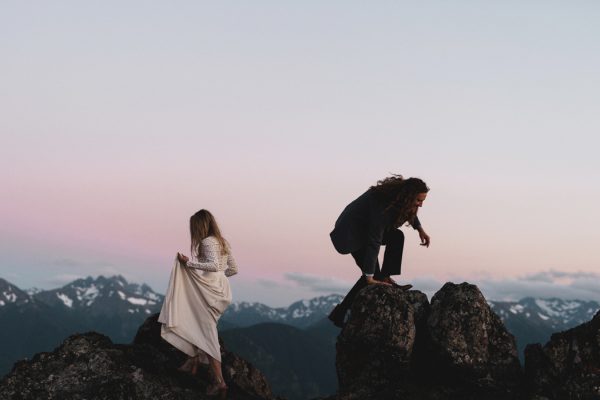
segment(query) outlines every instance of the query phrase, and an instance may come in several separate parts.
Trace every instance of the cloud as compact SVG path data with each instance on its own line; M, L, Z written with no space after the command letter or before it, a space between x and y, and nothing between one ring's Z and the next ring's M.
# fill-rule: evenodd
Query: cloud
M72 274L66 273L64 274L59 274L46 279L46 282L52 285L53 286L59 286L61 287L75 280L80 279L85 277L82 275Z
M271 288L275 287L282 288L282 287L286 288L290 288L292 286L283 284L282 283L274 280L262 278L260 278L256 280L256 283L260 286L264 288Z
M552 269L547 271L543 271L533 274L524 276L520 279L524 280L536 282L535 281L552 283L558 280L564 279L573 281L583 279L589 279L600 280L600 274L589 272L580 271L572 272L560 271Z
M471 276L452 276L452 281L456 283L468 282L478 286L487 300L506 301L517 301L525 297L574 299L600 302L600 274L580 271L573 272L554 270L546 270L517 277L496 279L491 277L486 277L475 279ZM249 301L261 301L272 306L286 306L301 298L308 298L335 293L345 295L353 284L353 282L335 278L294 272L284 273L285 282L262 278L245 285L240 282L235 282L237 298ZM407 281L401 278L397 280L403 283L411 283L415 289L424 292L430 300L436 292L440 290L446 281L434 276L418 276Z
M333 293L346 293L352 285L352 283L347 281L342 280L329 277L324 277L301 273L292 272L284 274L285 278L297 284L297 285L315 292L328 294Z
M45 279L45 282L53 288L59 286L63 286L75 280L85 278L90 276L94 278L100 275L107 277L118 275L123 275L127 280L131 280L131 276L124 272L123 268L118 268L108 262L92 260L81 260L69 258L56 259L52 262L53 270L56 271L56 275L51 276Z
M66 267L71 268L75 267L86 268L99 268L114 267L114 265L110 263L102 261L95 261L83 260L85 261L69 258L62 258L58 259L55 259L52 263L53 266L60 267Z
M566 299L591 300L600 301L600 275L592 272L577 271L573 272L553 270L548 270L516 278L509 279L493 280L490 279L481 281L478 285L487 298L493 300L518 300L524 297L533 297L550 298L554 297Z

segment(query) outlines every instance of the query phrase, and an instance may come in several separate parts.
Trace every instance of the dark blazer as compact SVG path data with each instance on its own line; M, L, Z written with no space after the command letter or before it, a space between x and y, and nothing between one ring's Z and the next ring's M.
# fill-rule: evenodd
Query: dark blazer
M387 230L394 229L395 217L393 210L384 211L390 203L384 200L370 188L346 207L337 219L334 230L329 234L334 246L339 253L344 254L351 253L360 249L364 249L363 267L375 266L384 235ZM421 225L417 217L412 225L416 229Z

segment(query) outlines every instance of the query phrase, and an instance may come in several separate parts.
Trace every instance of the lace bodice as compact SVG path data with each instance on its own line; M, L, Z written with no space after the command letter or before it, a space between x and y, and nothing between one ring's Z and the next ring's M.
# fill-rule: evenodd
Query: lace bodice
M224 272L227 277L237 274L238 270L236 262L231 253L231 249L227 243L227 253L223 255L221 252L221 246L218 240L214 236L210 236L201 241L202 256L198 258L192 255L191 259L186 264L187 267L200 269L201 270L212 272L224 271Z

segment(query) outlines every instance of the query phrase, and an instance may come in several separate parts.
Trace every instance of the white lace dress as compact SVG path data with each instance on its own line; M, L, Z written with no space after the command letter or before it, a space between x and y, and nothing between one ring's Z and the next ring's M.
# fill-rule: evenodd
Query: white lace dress
M237 266L229 247L226 255L221 254L221 245L215 237L209 236L201 242L203 256L199 258L194 257L184 265L180 263L176 257L167 291L158 321L162 323L161 336L167 341L177 348L190 356L200 356L201 362L208 363L207 354L221 362L221 355L217 330L217 321L230 303L232 298L228 277L237 273Z

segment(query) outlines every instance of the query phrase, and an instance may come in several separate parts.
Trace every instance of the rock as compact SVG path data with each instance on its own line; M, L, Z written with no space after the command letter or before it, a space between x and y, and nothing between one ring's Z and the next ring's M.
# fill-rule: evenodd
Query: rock
M598 312L592 320L567 331L553 334L549 342L543 348L540 344L528 345L525 350L525 371L528 393L532 398L560 400L585 400L600 399L600 312Z
M448 282L432 297L430 313L427 320L427 329L430 348L430 362L451 386L463 386L472 392L496 393L501 398L509 397L518 390L522 378L522 374L514 337L506 329L499 318L491 309L477 287L468 283L456 284Z
M363 399L386 399L419 400L466 399L506 400L519 398L522 377L514 337L507 332L500 319L492 311L476 286L465 283L458 285L448 282L432 299L431 306L423 293L416 291L405 292L393 287L379 285L369 286L361 291L353 304L350 317L338 338L336 364L339 382L338 400Z
M426 295L417 291L403 291L393 287L381 285L372 285L362 290L354 301L348 322L340 334L336 345L337 353L336 362L339 384L339 393L346 396L368 396L370 388L384 388L390 385L410 380L410 371L417 334L417 327L424 322L427 314L428 304Z
M73 335L68 338L53 352L39 353L30 361L19 361L0 383L0 398L17 400L40 399L85 399L89 400L146 399L209 399L204 393L209 381L207 368L201 368L196 378L176 370L186 357L160 338L160 328L156 314L146 320L138 332L132 345L113 344L108 337L94 332ZM223 359L223 369L229 386L228 397L234 399L273 399L265 377L247 362L224 350Z

